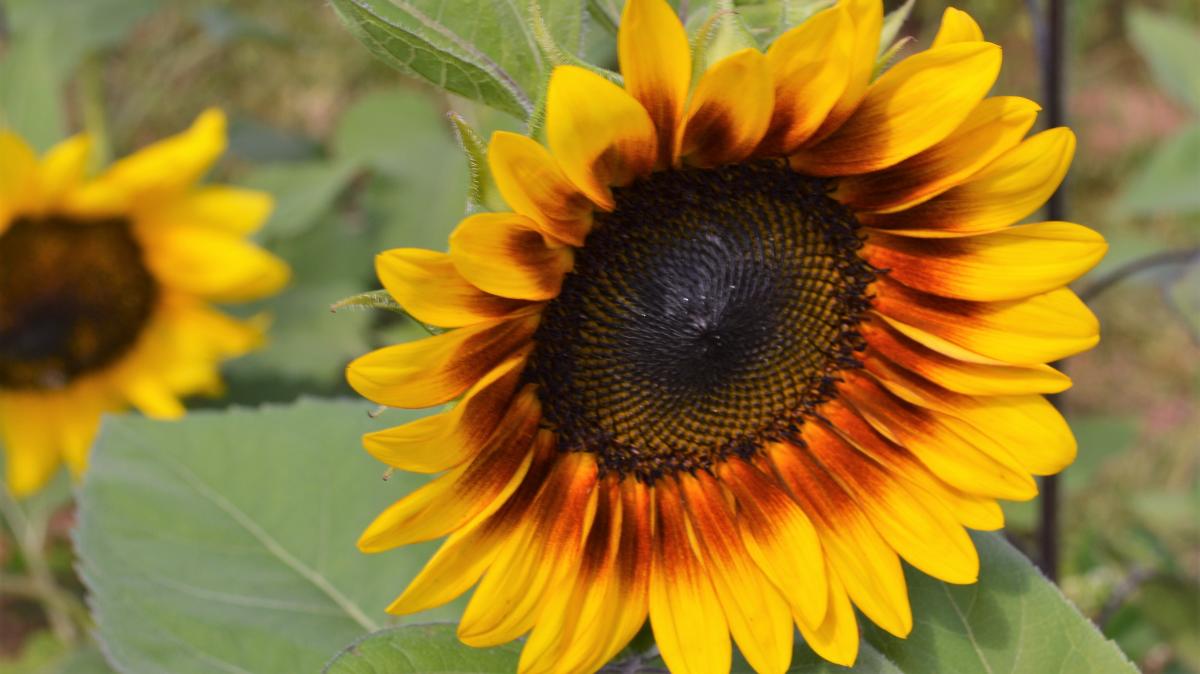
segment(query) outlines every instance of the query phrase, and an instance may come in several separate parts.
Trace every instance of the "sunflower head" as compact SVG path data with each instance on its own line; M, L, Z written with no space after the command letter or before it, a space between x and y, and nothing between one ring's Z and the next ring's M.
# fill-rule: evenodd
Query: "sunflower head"
M263 193L222 186L200 186L196 184L225 148L225 117L215 109L202 114L187 132L150 146L90 178L86 175L90 142L82 135L57 145L40 159L17 135L0 131L0 433L5 451L8 488L21 496L42 486L64 458L75 473L82 471L102 412L133 405L148 415L169 418L183 414L180 396L220 390L217 363L255 347L262 339L261 324L235 320L213 310L208 302L243 301L273 294L289 279L287 265L244 239L263 223L271 208L271 199Z
M734 641L757 672L784 671L791 659L793 625L818 654L841 665L854 662L859 642L855 608L888 632L904 637L913 625L900 559L949 583L974 582L980 562L965 528L996 529L1004 523L996 499L1030 499L1037 491L1032 476L1056 473L1074 459L1075 443L1061 416L1041 396L1067 388L1068 379L1046 364L1095 345L1097 321L1065 285L1099 261L1106 244L1092 230L1064 221L1015 224L1035 211L1061 181L1073 152L1074 136L1062 127L1027 136L1040 108L1024 98L989 96L1002 56L965 13L949 9L931 46L875 76L883 10L878 0L843 0L779 37L765 52L744 48L715 61L695 76L684 28L664 0L627 0L617 43L624 86L582 67L558 66L547 89L546 143L502 131L492 137L487 162L510 211L471 215L454 230L447 253L402 248L379 255L376 268L385 287L414 318L451 329L437 336L381 349L350 364L348 380L361 394L386 405L419 409L458 400L450 410L365 436L367 451L395 468L440 475L380 514L359 540L364 551L449 536L391 610L402 614L444 603L477 584L458 631L466 644L492 646L528 633L521 672L592 672L621 650L648 617L663 657L674 672L727 672Z

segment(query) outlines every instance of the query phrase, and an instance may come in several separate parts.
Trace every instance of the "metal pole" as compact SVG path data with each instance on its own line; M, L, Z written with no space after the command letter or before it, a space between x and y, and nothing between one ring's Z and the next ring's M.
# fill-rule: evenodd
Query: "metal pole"
M1044 41L1041 51L1042 86L1047 126L1051 128L1062 126L1065 118L1063 76L1065 28L1065 3L1061 0L1045 0L1045 22L1041 34ZM1053 581L1057 581L1059 566L1059 520L1060 498L1058 476L1048 476L1042 479L1039 536L1040 566L1044 574ZM1064 188L1060 186L1047 202L1046 211L1048 220L1065 220ZM1061 394L1049 397L1053 405L1061 409Z

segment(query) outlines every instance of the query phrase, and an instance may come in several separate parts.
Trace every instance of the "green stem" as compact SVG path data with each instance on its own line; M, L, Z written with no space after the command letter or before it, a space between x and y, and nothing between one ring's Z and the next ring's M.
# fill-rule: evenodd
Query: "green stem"
M23 558L29 573L27 583L14 586L29 596L38 600L45 610L52 631L60 642L68 646L73 646L79 641L80 632L72 615L72 598L57 585L45 555L45 547L47 528L49 518L37 512L28 517L6 489L0 487L0 513L13 531L15 542Z
M106 166L111 158L111 145L108 129L108 123L103 84L103 71L100 59L94 53L83 62L78 72L83 122L92 142L91 167L96 168Z

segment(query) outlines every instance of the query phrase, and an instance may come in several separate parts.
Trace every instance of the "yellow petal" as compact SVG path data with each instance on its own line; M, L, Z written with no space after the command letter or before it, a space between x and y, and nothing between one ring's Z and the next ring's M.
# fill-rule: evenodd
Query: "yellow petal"
M1020 220L1037 210L1059 186L1071 162L1075 147L1075 136L1069 129L1061 127L1035 134L1001 156L959 185L932 199L907 210L886 214L860 214L859 219L866 226L884 228L911 236L936 236L943 233L959 235L995 231Z
M973 543L962 527L944 506L919 491L907 487L905 483L818 423L805 426L803 437L808 448L855 501L887 543L909 563L928 574L947 582L962 584L976 582L979 570L979 558Z
M1070 387L1071 382L1069 378L1048 365L1015 366L969 362L955 359L921 344L899 332L876 316L860 325L860 332L871 349L878 351L897 364L949 390L970 395L999 395L1060 392Z
M808 517L784 491L781 486L750 465L740 460L730 459L720 467L721 479L737 501L739 526L747 551L788 602L796 618L815 629L821 625L825 615L828 590L825 577L825 562L816 532Z
M1028 473L1011 457L989 453L972 444L973 434L963 438L964 426L958 419L920 408L896 397L873 380L857 374L848 377L852 384L847 390L848 401L882 434L909 450L937 476L952 486L972 494L1018 501L1028 500L1037 495L1037 486Z
M389 613L400 615L410 614L445 604L466 592L482 575L495 559L506 536L517 522L500 522L494 515L479 526L465 527L451 534L400 596L386 608Z
M429 407L447 402L458 396L516 350L526 344L536 328L538 315L524 314L511 319L461 328L439 335L377 350L356 359L347 368L347 382L363 396L376 402L394 407L413 408Z
M500 425L508 422L507 415L509 404L517 387L527 356L522 350L477 381L452 410L428 416L403 425L363 435L364 446L371 455L388 465L407 471L423 473L434 473L449 469L475 457Z
M9 489L15 497L22 498L35 492L49 482L62 461L61 444L58 432L59 416L56 412L55 401L44 395L7 395L0 395L0 436L3 440L5 460L5 477Z
M591 671L607 662L615 653L610 646L611 638L610 629L618 623L623 601L637 601L635 597L626 598L619 595L620 583L616 570L622 532L622 504L617 482L605 481L598 484L598 502L595 516L577 566L564 581L564 586L548 594L546 601L521 653L518 671L522 674L551 674L555 672Z
M767 129L774 106L773 83L764 57L758 50L751 48L734 53L713 65L703 75L692 98L684 127L680 153L690 164L706 167L741 161L754 151Z
M933 349L944 352L939 343L924 338L929 335L994 361L1019 365L1035 365L1053 361L1090 349L1099 340L1099 325L1094 315L1069 289L1061 288L1023 299L998 302L978 302L938 297L913 290L882 277L874 286L877 292L875 303L876 311L890 319L889 323L911 338ZM905 326L915 327L916 331L905 330Z
M887 168L928 148L946 137L963 122L992 86L1000 70L1001 60L1000 47L990 43L977 42L954 44L914 55L897 64L871 85L861 103L847 121L827 138L793 156L793 169L812 175L834 176L868 172Z
M119 383L121 391L133 406L147 416L155 419L170 420L182 418L187 411L179 398L179 393L170 386L164 378L156 373L141 373Z
M679 488L668 480L660 480L654 487L658 515L649 590L649 615L655 639L663 658L671 672L683 674L725 674L729 672L732 653L728 624L721 604L706 571L689 541L688 523Z
M1062 470L1074 460L1076 453L1075 439L1061 414L1040 395L996 396L967 396L944 389L904 370L877 354L866 356L866 369L894 394L910 403L962 419L975 430L959 428L959 434L969 439L973 445L990 454L1001 453L1014 459L1028 472L1038 475L1054 474Z
M607 210L615 208L609 187L625 185L635 178L649 173L655 165L658 143L654 124L642 105L622 89L599 75L575 66L559 66L553 72L548 86L546 130L550 150L569 179L594 202Z
M1017 97L993 97L981 101L962 124L946 138L930 148L886 169L866 174L847 176L839 179L834 198L857 211L892 212L906 209L935 197L965 180L1002 154L1018 144L1035 121L1039 106L1032 101Z
M536 451L532 447L540 418L540 407L534 393L528 392L516 397L509 411L509 418L472 462L449 471L391 505L372 522L359 538L358 547L365 552L377 552L416 542L434 539L457 530L476 518L484 518L499 509L520 484Z
M272 195L261 191L222 185L200 187L179 198L164 205L152 215L154 219L173 224L203 226L242 236L246 236L257 232L267 220L274 206Z
M819 140L839 128L856 109L868 87L878 54L880 34L883 21L883 2L879 0L839 0L838 7L844 7L852 23L853 37L847 57L848 67L845 87L840 90L840 96L813 137Z
M226 118L220 110L210 109L202 113L185 132L154 143L131 155L117 161L91 184L83 188L81 198L85 201L92 197L89 192L110 190L123 196L128 208L137 205L139 201L152 200L179 193L202 177L226 148Z
M1045 222L1013 227L985 234L943 239L922 239L889 235L881 230L868 230L868 241L861 254L876 267L888 269L888 277L914 289L945 297L982 301L1010 300L1033 296L1064 286L1082 275L1098 263L1108 249L1103 237L1091 229L1068 222Z
M1003 513L995 500L962 491L948 484L936 475L909 450L884 437L852 407L841 401L832 400L822 408L822 413L827 419L825 426L865 455L886 468L893 477L904 481L913 489L918 490L944 505L965 527L982 530L995 530L1003 527Z
M944 11L939 29L930 47L935 48L948 44L963 42L983 41L983 34L981 29L978 25L967 13L952 7L947 7Z
M510 132L498 131L493 134L488 149L488 162L498 188L505 201L514 211L531 219L541 227L542 231L560 241L577 246L581 246L592 225L593 204L569 180L546 149L539 143L528 137Z
M91 139L86 135L80 134L61 142L52 148L43 158L40 169L40 192L44 207L50 208L59 204L62 199L82 182L92 146Z
M686 33L679 19L665 0L627 0L622 14L618 38L618 56L626 91L644 107L657 130L658 145L658 164L664 165L673 159L672 146L688 94L691 71L691 51ZM586 98L576 101L575 105L587 105Z
M524 302L494 295L483 291L462 277L448 254L423 249L405 248L387 251L376 256L375 263L378 277L391 296L412 316L421 322L443 327L459 327L498 319L526 306Z
M494 514L488 517L474 519L449 536L445 542L400 596L388 608L389 613L410 614L445 604L467 591L495 561L505 543L520 529L533 502L548 474L551 460L557 450L546 443L535 443L535 453L522 483Z
M854 23L844 5L822 11L778 38L767 51L766 56L774 87L774 112L759 152L766 155L784 155L792 153L820 127L846 87L851 65L850 55L855 43Z
M290 279L290 267L279 258L239 236L204 226L158 223L137 223L136 231L146 250L145 262L157 279L172 288L217 302L241 302L261 298L278 292Z
M858 505L806 451L785 443L769 447L770 459L800 505L810 517L816 527L826 554L844 582L851 599L868 618L887 631L903 639L912 629L912 618L903 571L896 553L880 536Z
M29 209L33 204L29 201L34 195L33 184L36 176L37 164L37 156L25 141L13 133L0 130L0 234L8 227L10 217L15 213Z
M845 667L851 667L855 662L859 646L859 633L856 614L836 570L827 561L828 594L827 609L823 622L816 628L811 628L798 618L796 623L803 637L810 648L824 659Z
M535 223L526 217L511 213L481 213L469 217L462 221L450 236L450 258L461 275L475 286L491 294L514 299L545 300L557 296L564 276L573 266L572 248L560 245L548 245Z
M785 671L791 662L793 639L792 616L788 605L746 551L720 485L708 472L698 471L695 475L681 474L678 478L685 496L689 515L701 552L701 558L724 612L735 641L748 662L756 671L765 672Z
M79 479L86 469L92 444L98 433L106 401L96 399L96 393L91 395L76 395L64 402L59 419L59 431L62 443L63 456L73 476Z
M564 581L578 563L583 543L590 529L597 506L595 458L584 451L562 454L533 505L522 529L511 538L476 589L459 625L458 636L463 642L476 647L494 646L511 640L530 629L535 624L545 593L561 591ZM543 431L548 445L555 441L549 431Z

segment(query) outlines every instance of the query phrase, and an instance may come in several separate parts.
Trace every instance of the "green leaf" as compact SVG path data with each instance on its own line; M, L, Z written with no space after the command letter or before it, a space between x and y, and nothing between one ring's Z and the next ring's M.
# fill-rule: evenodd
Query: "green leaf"
M520 649L519 642L512 642L495 648L477 649L463 645L455 636L455 626L451 624L426 624L392 628L371 634L345 648L322 670L323 674L492 674L516 670Z
M360 434L410 420L420 415L400 410L369 420L367 403L306 400L287 406L193 412L179 422L161 422L130 416L107 418L80 495L81 518L76 537L83 575L106 653L120 671L210 674L215 671L316 672L337 648L388 623L383 610L423 564L432 550L431 543L378 555L362 555L354 545L360 532L383 508L424 481L423 477L403 473L381 482L382 467L359 447ZM401 620L412 622L455 619L457 608L445 607Z
M1172 17L1141 8L1134 8L1126 15L1131 40L1138 51L1147 62L1159 86L1179 102L1189 106L1194 111L1200 114L1200 71L1195 66L1196 55L1200 53L1200 33L1181 17Z
M359 169L357 163L350 161L334 161L313 160L301 162L284 162L261 165L247 175L242 182L248 187L269 192L276 198L275 207L263 231L265 237L288 237L304 233L321 219L333 206L337 198L345 189Z
M1107 641L1084 616L1022 555L998 535L987 533L973 534L981 559L980 580L975 585L959 586L945 584L912 569L906 569L915 627L907 639L898 639L872 626L867 626L866 639L903 672L987 672L1011 674L1041 674L1048 672L1088 674L1138 671L1111 641Z
M523 120L529 118L551 65L543 56L531 28L528 4L518 1L501 3L490 0L458 0L450 4L437 0L332 0L332 5L347 26L379 58L407 74L426 79L441 88L505 111ZM540 2L551 35L561 50L578 55L582 48L582 24L586 3L582 0L547 2Z
M1127 183L1117 203L1118 210L1128 215L1144 215L1177 213L1182 214L1200 212L1200 192L1195 186L1200 184L1200 124L1194 124L1163 140L1144 164L1137 169Z
M393 175L413 171L434 154L447 151L454 152L450 123L435 104L430 91L407 88L372 91L360 97L341 115L331 140L331 152L340 159L358 162Z
M910 15L916 0L906 0L900 7L888 13L885 17L882 25L878 52L880 57L884 56L892 47L899 34L899 32Z

